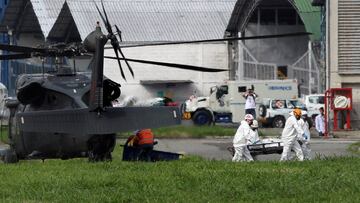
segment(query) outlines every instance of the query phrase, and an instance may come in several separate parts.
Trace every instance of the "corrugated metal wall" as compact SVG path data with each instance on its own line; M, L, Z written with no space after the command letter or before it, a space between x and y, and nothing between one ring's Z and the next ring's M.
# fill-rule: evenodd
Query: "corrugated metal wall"
M339 0L338 3L338 72L341 74L349 74L360 73L360 1L348 0Z

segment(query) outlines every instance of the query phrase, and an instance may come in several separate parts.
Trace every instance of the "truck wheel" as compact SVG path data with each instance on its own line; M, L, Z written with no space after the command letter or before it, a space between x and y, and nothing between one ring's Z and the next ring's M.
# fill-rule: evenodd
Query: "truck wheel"
M273 121L272 123L272 127L277 128L283 128L285 125L285 121L284 117L280 116L276 116Z
M210 125L212 122L212 117L210 112L206 110L199 110L195 112L193 116L193 120L194 124L199 125Z
M260 105L259 108L259 114L261 117L265 117L266 115L266 109L265 105Z

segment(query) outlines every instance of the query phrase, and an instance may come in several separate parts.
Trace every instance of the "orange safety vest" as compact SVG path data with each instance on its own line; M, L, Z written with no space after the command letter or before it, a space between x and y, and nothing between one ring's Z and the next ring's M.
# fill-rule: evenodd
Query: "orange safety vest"
M144 130L140 130L137 134L138 140L138 144L140 145L149 144L153 144L154 142L154 136L151 130L152 129L142 129Z

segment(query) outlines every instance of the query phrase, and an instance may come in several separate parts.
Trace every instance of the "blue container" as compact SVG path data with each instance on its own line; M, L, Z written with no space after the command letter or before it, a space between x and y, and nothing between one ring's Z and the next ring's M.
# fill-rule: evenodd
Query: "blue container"
M151 160L152 162L159 161L165 161L178 160L182 154L175 153L162 151L154 150L153 150L150 155ZM129 147L125 145L123 151L123 156L122 160L125 161L138 161L141 150L141 149L134 147Z

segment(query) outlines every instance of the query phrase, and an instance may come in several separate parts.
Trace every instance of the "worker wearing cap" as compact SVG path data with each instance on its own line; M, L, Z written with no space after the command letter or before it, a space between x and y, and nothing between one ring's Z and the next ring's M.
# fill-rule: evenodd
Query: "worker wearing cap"
M301 147L297 139L298 138L297 134L303 135L304 133L303 129L298 125L298 121L300 120L302 114L300 109L294 109L290 116L286 121L285 126L283 130L281 138L284 145L283 150L280 161L284 161L289 160L289 156L291 152L291 150L295 151L295 153L297 157L302 162L304 158Z
M254 135L254 133L250 126L253 122L254 118L251 114L246 114L244 119L246 120L241 121L241 124L237 130L233 140L233 144L235 152L233 157L232 160L233 162L246 161L253 161L253 159L247 147L247 145L250 140Z

